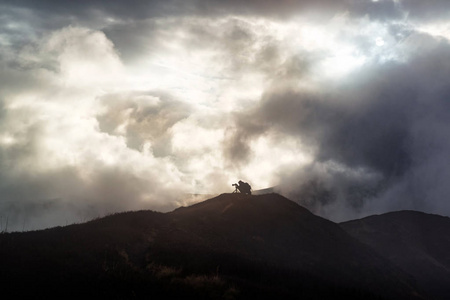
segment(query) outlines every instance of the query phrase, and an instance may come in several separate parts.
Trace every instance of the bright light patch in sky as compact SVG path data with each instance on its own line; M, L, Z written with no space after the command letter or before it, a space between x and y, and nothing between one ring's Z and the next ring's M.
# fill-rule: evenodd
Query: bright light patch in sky
M325 75L331 77L337 77L342 76L347 74L356 68L363 65L366 60L364 56L353 55L345 51L341 53L337 53L330 57L324 60L322 67Z
M378 36L375 40L376 45L381 47L381 46L385 45L385 43L383 39L384 38L379 37Z
M436 23L421 25L423 26L419 26L419 30L425 33L429 34L433 36L444 38L448 40L450 40L450 22L436 22Z
M11 145L13 145L15 142L16 141L14 137L8 134L3 134L5 135L0 136L0 143L6 146Z

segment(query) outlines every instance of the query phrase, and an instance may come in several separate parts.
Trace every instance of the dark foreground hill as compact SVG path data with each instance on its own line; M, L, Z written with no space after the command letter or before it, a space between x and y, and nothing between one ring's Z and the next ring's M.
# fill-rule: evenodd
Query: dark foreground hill
M413 211L401 211L368 217L363 219L341 223L342 227L350 234L362 242L368 245L413 277L420 289L428 294L431 299L450 299L450 218Z
M417 288L416 279L364 243L352 237L337 224L314 215L304 208L277 194L250 196L239 194L224 194L210 200L165 214L148 211L121 213L86 223L32 232L0 234L0 275L1 289L5 295L11 292L17 297L29 296L38 297L52 296L65 298L96 297L118 299L171 299L175 298L216 299L383 299L422 299L423 292Z

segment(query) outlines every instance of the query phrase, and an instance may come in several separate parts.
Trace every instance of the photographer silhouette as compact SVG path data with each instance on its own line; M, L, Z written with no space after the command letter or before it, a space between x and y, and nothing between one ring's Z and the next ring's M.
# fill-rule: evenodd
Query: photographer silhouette
M233 193L237 193L239 192L245 194L251 195L251 186L247 183L240 180L238 183L239 184L233 184L231 185L235 187L235 189Z

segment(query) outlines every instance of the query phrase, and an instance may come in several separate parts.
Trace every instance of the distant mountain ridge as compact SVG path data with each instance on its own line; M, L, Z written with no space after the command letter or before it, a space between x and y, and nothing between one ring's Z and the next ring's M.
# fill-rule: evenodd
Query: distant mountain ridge
M0 282L4 283L4 291L13 290L16 296L44 297L59 294L66 298L93 297L112 297L116 299L145 298L165 299L171 298L223 299L340 299L433 299L432 290L423 290L423 286L413 274L394 261L385 253L373 248L367 240L355 234L356 223L338 224L314 215L306 209L278 194L251 195L235 194L223 194L214 198L167 213L144 211L122 213L91 221L87 223L32 232L0 234Z
M434 299L449 299L450 291L450 218L416 211L398 211L341 223L341 227L351 235L369 246L406 272L414 277L421 289L432 295Z

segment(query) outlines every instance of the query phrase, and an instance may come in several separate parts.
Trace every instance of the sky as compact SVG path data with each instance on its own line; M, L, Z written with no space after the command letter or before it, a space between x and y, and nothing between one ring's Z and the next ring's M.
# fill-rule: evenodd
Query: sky
M255 190L271 187L319 215L337 222L390 211L409 209L450 216L450 2L446 0L248 0L180 0L122 1L0 0L0 231L31 230L82 222L116 212L144 209L167 211L199 201L203 196L233 191L231 184L241 179L250 183Z

